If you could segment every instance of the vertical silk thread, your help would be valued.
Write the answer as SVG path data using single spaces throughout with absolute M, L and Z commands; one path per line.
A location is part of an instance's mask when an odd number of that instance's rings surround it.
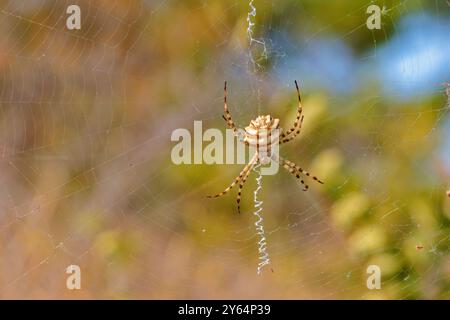
M 262 187 L 262 176 L 260 168 L 261 164 L 258 162 L 255 166 L 253 170 L 258 174 L 256 178 L 257 187 L 254 193 L 254 207 L 255 209 L 254 214 L 257 218 L 257 221 L 255 222 L 256 232 L 259 237 L 258 246 L 258 251 L 259 255 L 258 259 L 259 261 L 257 269 L 257 274 L 260 275 L 264 266 L 270 264 L 270 260 L 269 255 L 267 251 L 267 244 L 263 222 L 264 221 L 262 213 L 263 209 L 263 201 L 258 199 L 258 195 Z
M 264 219 L 262 214 L 263 208 L 263 201 L 258 199 L 258 195 L 262 187 L 262 176 L 260 168 L 261 164 L 258 160 L 258 162 L 253 169 L 257 174 L 256 180 L 257 186 L 256 190 L 254 192 L 254 214 L 258 220 L 255 223 L 256 231 L 258 238 L 258 261 L 257 274 L 260 275 L 264 267 L 270 263 L 270 259 L 267 250 L 267 244 L 265 232 L 263 224 Z M 249 11 L 247 15 L 247 33 L 249 40 L 249 50 L 248 55 L 253 68 L 252 72 L 256 75 L 257 70 L 260 66 L 253 55 L 252 47 L 254 44 L 262 47 L 262 55 L 265 56 L 267 51 L 265 41 L 253 37 L 254 33 L 255 20 L 257 12 L 256 8 L 253 4 L 254 0 L 249 0 Z M 258 104 L 258 112 L 260 111 Z

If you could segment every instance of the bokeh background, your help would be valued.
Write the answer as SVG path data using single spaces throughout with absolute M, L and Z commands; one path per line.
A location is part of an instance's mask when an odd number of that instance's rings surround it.
M 0 298 L 117 299 L 212 298 L 339 299 L 450 299 L 450 196 L 450 128 L 448 86 L 450 79 L 450 4 L 440 0 L 369 1 L 255 0 L 256 16 L 250 16 L 256 41 L 249 45 L 247 16 L 250 10 L 248 1 L 13 0 L 0 2 Z M 253 198 L 256 174 L 251 175 L 244 189 L 242 213 L 237 215 L 234 191 L 222 198 L 212 201 L 204 196 L 223 190 L 241 170 L 242 165 L 173 165 L 171 132 L 178 127 L 193 130 L 193 120 L 201 120 L 204 128 L 226 128 L 222 116 L 223 82 L 228 79 L 230 108 L 237 124 L 243 127 L 259 113 L 280 117 L 283 128 L 289 126 L 295 117 L 296 100 L 293 79 L 300 81 L 306 121 L 301 136 L 281 148 L 281 154 L 325 180 L 323 187 L 311 181 L 308 193 L 286 170 L 263 178 L 263 214 L 271 263 L 259 277 L 256 273 L 258 258 Z M 383 7 L 381 30 L 368 30 L 366 9 L 371 3 Z M 66 30 L 66 8 L 73 3 L 81 6 L 81 30 Z M 65 269 L 72 264 L 80 265 L 82 290 L 67 290 Z M 382 289 L 366 289 L 366 267 L 372 264 L 381 266 Z

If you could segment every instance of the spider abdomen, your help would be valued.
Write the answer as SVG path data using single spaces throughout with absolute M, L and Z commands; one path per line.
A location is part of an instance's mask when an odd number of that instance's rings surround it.
M 244 142 L 248 143 L 251 146 L 258 147 L 267 147 L 278 143 L 279 141 L 279 134 L 278 129 L 274 129 L 276 130 L 269 130 L 271 131 L 263 130 L 259 130 L 254 134 L 250 134 L 246 131 L 244 139 Z
M 248 143 L 251 146 L 257 147 L 258 150 L 260 146 L 261 147 L 267 147 L 275 143 L 278 143 L 279 135 L 278 129 L 279 125 L 279 119 L 274 118 L 269 115 L 259 116 L 255 119 L 250 121 L 250 125 L 245 128 L 245 134 L 244 141 Z

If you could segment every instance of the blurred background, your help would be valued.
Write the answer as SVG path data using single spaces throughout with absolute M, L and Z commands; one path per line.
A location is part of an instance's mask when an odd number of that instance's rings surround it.
M 450 125 L 449 108 L 450 56 L 450 4 L 444 0 L 365 1 L 255 0 L 256 16 L 247 1 L 14 0 L 0 3 L 0 298 L 117 299 L 215 299 L 446 299 L 450 298 L 450 196 Z M 300 82 L 305 116 L 302 134 L 281 148 L 280 153 L 325 181 L 324 186 L 310 181 L 308 193 L 285 169 L 272 176 L 264 176 L 261 193 L 270 264 L 257 276 L 258 250 L 253 201 L 256 173 L 251 174 L 244 189 L 241 215 L 236 212 L 236 189 L 220 199 L 209 200 L 204 196 L 221 191 L 238 175 L 243 165 L 174 165 L 171 159 L 171 132 L 179 127 L 193 131 L 193 120 L 202 121 L 203 127 L 224 129 L 223 112 L 223 81 L 228 80 L 229 106 L 237 126 L 244 127 L 260 113 L 280 118 L 282 127 L 291 126 L 296 110 L 295 78 Z M 66 268 L 73 263 L 81 267 L 81 290 L 66 289 Z M 368 265 L 379 265 L 383 277 L 380 291 L 366 288 Z M 381 30 L 369 30 L 366 25 L 370 3 L 382 7 Z M 81 30 L 66 29 L 67 7 L 74 4 L 81 8 Z M 253 24 L 253 43 L 249 45 L 247 16 Z

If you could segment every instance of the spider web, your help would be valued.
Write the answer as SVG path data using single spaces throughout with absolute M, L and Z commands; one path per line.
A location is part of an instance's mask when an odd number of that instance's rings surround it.
M 376 2 L 383 10 L 381 31 L 366 28 L 368 1 L 328 1 L 325 8 L 312 1 L 251 1 L 256 9 L 252 36 L 263 44 L 249 49 L 246 20 L 250 7 L 247 1 L 55 1 L 1 1 L 0 82 L 0 205 L 0 297 L 7 298 L 376 298 L 393 299 L 450 297 L 449 214 L 450 131 L 448 85 L 450 81 L 449 10 L 448 2 L 415 0 Z M 257 277 L 258 250 L 253 211 L 254 172 L 244 188 L 242 214 L 236 214 L 235 191 L 213 202 L 204 196 L 223 189 L 239 173 L 242 165 L 174 165 L 171 160 L 171 132 L 177 128 L 193 129 L 193 120 L 201 120 L 204 128 L 226 128 L 222 118 L 222 82 L 227 79 L 230 108 L 237 126 L 243 127 L 258 114 L 270 114 L 280 119 L 283 128 L 291 125 L 296 109 L 295 79 L 300 82 L 306 120 L 300 136 L 279 150 L 281 154 L 326 181 L 324 187 L 308 180 L 310 191 L 304 192 L 295 178 L 281 168 L 277 175 L 263 177 L 264 224 L 273 273 L 269 267 Z M 66 8 L 74 3 L 81 7 L 82 30 L 66 30 Z M 65 269 L 72 264 L 80 265 L 82 290 L 67 290 Z M 366 268 L 370 265 L 381 266 L 382 289 L 368 290 Z

